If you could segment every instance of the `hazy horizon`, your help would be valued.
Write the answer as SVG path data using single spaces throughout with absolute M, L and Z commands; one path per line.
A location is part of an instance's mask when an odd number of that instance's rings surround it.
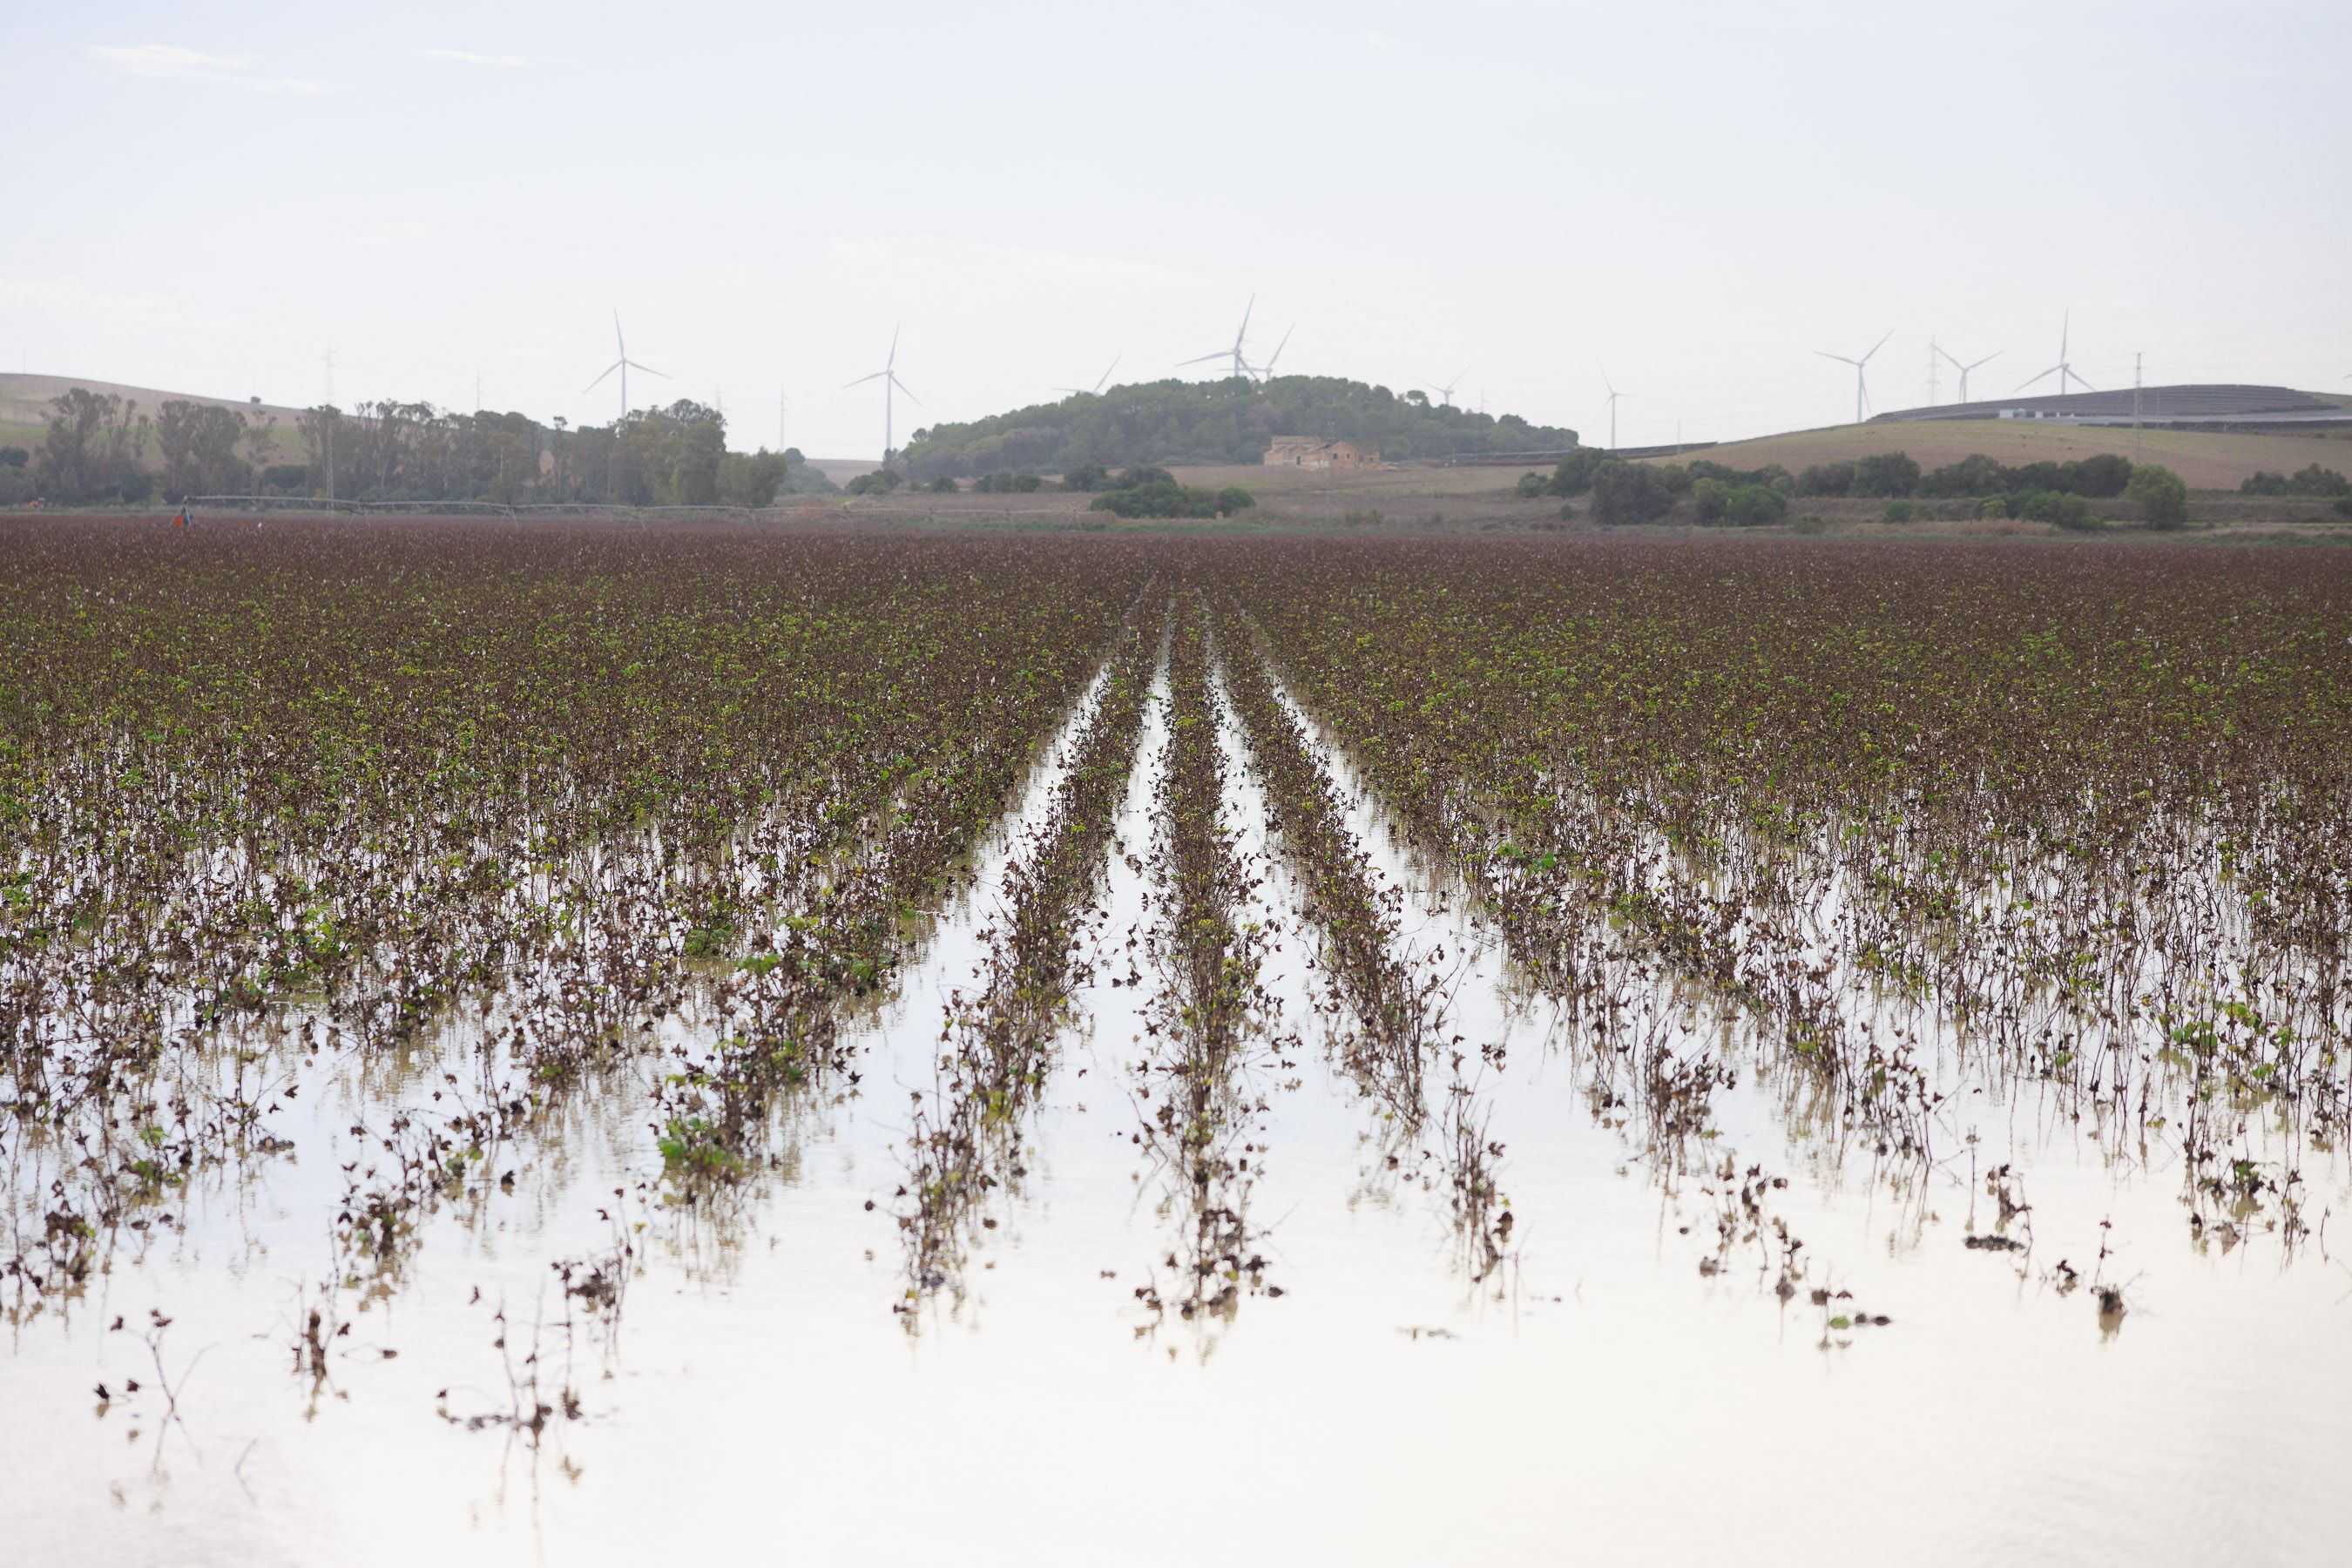
M 1815 352 L 1856 354 L 1892 330 L 1870 368 L 1873 411 L 1927 403 L 1929 338 L 1973 361 L 1977 397 L 2005 392 L 2053 362 L 2068 310 L 2074 366 L 2096 386 L 2128 385 L 2137 350 L 2149 383 L 2214 380 L 2352 388 L 2352 305 L 2342 275 L 2352 230 L 2329 169 L 2352 128 L 2340 7 L 2000 6 L 1908 21 L 1861 5 L 1183 5 L 1111 11 L 1058 5 L 983 13 L 918 4 L 876 16 L 673 5 L 655 30 L 554 6 L 421 6 L 363 16 L 273 4 L 218 16 L 137 5 L 19 20 L 0 81 L 39 137 L 0 247 L 0 367 L 302 405 L 322 398 L 331 342 L 337 402 L 391 397 L 490 407 L 603 423 L 616 412 L 611 313 L 619 308 L 632 356 L 670 378 L 631 377 L 632 402 L 724 399 L 735 447 L 785 439 L 815 456 L 875 456 L 882 439 L 879 390 L 842 384 L 877 368 L 900 329 L 898 433 L 1055 397 L 1054 386 L 1153 380 L 1228 343 L 1249 296 L 1258 360 L 1296 326 L 1278 369 L 1408 386 L 1464 374 L 1455 401 L 1607 437 L 1601 367 L 1621 391 L 1621 444 L 1724 438 L 1852 418 L 1853 373 Z

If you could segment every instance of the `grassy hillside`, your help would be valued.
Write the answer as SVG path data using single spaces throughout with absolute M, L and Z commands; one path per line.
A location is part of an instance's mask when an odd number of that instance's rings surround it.
M 2063 462 L 2105 452 L 2130 456 L 2133 438 L 2130 429 L 1992 420 L 1853 425 L 1804 431 L 1719 445 L 1693 455 L 1744 470 L 1776 462 L 1796 472 L 1810 465 L 1897 450 L 1906 452 L 1925 468 L 1934 468 L 1979 452 L 2011 467 L 2045 459 Z M 2352 473 L 2352 431 L 2324 436 L 2146 430 L 2141 433 L 2141 458 L 2174 468 L 2193 489 L 2233 489 L 2258 469 L 2289 474 L 2313 462 Z
M 278 460 L 299 461 L 304 451 L 296 422 L 303 410 L 274 405 L 253 405 L 246 400 L 165 391 L 83 378 L 0 372 L 0 446 L 37 450 L 45 437 L 50 401 L 72 387 L 80 387 L 99 395 L 115 395 L 138 403 L 140 412 L 152 417 L 163 403 L 176 399 L 201 405 L 226 407 L 249 416 L 275 416 L 278 426 L 273 436 L 273 449 Z M 142 443 L 141 459 L 149 466 L 161 464 L 152 429 Z

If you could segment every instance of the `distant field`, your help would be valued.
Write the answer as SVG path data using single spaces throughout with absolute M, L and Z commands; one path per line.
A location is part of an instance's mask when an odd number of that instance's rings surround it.
M 2133 435 L 2129 429 L 2048 425 L 2020 421 L 1957 421 L 1838 426 L 1724 444 L 1694 455 L 1744 469 L 1776 462 L 1794 471 L 1814 464 L 1901 449 L 1929 469 L 1979 452 L 2012 467 L 2039 460 L 2067 461 L 2102 453 L 2130 454 Z M 2300 436 L 2144 430 L 2141 435 L 2142 458 L 2176 468 L 2193 489 L 2233 489 L 2258 469 L 2289 473 L 2314 462 L 2352 473 L 2352 439 L 2347 436 Z

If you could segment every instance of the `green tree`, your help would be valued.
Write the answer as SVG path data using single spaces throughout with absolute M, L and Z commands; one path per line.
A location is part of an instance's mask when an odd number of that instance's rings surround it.
M 1724 522 L 1727 500 L 1733 488 L 1724 479 L 1709 474 L 1696 479 L 1691 490 L 1694 520 L 1703 525 L 1714 525 Z
M 152 488 L 152 480 L 140 467 L 139 456 L 149 424 L 135 402 L 75 386 L 52 399 L 44 442 L 36 472 L 39 488 L 50 499 L 69 503 L 142 500 Z
M 1769 485 L 1749 483 L 1741 485 L 1730 490 L 1725 500 L 1723 516 L 1726 521 L 1736 527 L 1751 527 L 1776 524 L 1785 520 L 1788 508 L 1787 498 L 1781 491 Z
M 2150 528 L 2164 530 L 2179 529 L 2186 524 L 2188 490 L 2182 477 L 2168 467 L 2143 463 L 2134 468 L 2124 491 L 2126 499 L 2138 508 Z
M 1619 461 L 1602 464 L 1591 473 L 1592 515 L 1603 524 L 1614 526 L 1644 523 L 1663 517 L 1672 509 L 1675 500 L 1674 487 L 1664 474 L 1646 465 Z
M 1900 497 L 1909 495 L 1919 483 L 1921 473 L 1918 464 L 1906 453 L 1900 451 L 1865 456 L 1855 460 L 1852 466 L 1852 479 L 1846 493 L 1864 497 Z

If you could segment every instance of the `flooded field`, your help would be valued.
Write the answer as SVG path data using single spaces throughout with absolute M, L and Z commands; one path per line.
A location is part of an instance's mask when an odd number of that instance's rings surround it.
M 368 535 L 277 523 L 171 540 L 46 524 L 0 539 L 0 1521 L 36 1562 L 607 1561 L 728 1549 L 823 1562 L 1186 1560 L 1218 1550 L 1313 1561 L 2323 1562 L 2343 1552 L 2352 1388 L 2344 951 L 2352 891 L 2352 563 L 2284 552 L 891 539 L 404 526 Z

